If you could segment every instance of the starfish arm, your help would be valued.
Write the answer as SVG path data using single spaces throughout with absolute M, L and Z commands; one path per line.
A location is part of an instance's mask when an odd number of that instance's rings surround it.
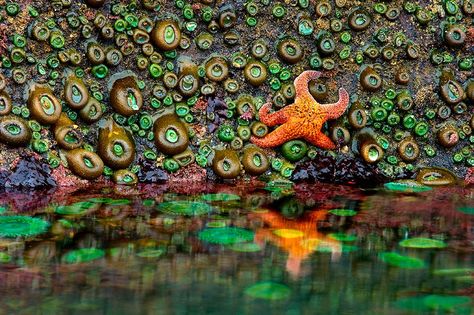
M 336 145 L 334 144 L 330 138 L 321 132 L 317 132 L 310 135 L 305 136 L 305 139 L 309 142 L 318 147 L 322 149 L 331 150 L 335 149 Z
M 268 126 L 274 126 L 276 125 L 285 123 L 288 119 L 288 117 L 286 113 L 286 107 L 278 111 L 273 113 L 269 113 L 269 111 L 271 107 L 271 103 L 266 103 L 260 108 L 259 113 L 259 118 L 261 122 Z
M 251 142 L 262 148 L 269 148 L 278 146 L 292 139 L 296 138 L 294 131 L 298 126 L 291 124 L 286 123 L 277 128 L 273 131 L 262 138 L 260 138 L 253 136 L 250 138 Z
M 349 102 L 349 95 L 347 91 L 343 88 L 339 88 L 339 99 L 336 103 L 328 104 L 322 104 L 321 107 L 322 112 L 323 112 L 327 115 L 327 119 L 335 119 L 339 117 L 344 113 L 348 106 Z
M 309 98 L 313 99 L 313 98 L 309 91 L 308 83 L 312 80 L 314 80 L 321 76 L 321 72 L 317 71 L 312 71 L 308 70 L 310 71 L 305 71 L 298 76 L 294 81 L 295 91 L 298 99 L 299 98 Z

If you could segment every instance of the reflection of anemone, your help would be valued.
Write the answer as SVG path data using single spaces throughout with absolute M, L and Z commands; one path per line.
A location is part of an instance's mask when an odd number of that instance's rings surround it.
M 127 205 L 131 203 L 132 201 L 128 199 L 112 199 L 105 202 L 108 205 L 116 205 L 114 206 L 123 205 Z
M 206 227 L 211 228 L 222 228 L 226 227 L 227 224 L 225 220 L 215 220 L 208 222 L 206 225 Z
M 327 244 L 321 243 L 323 244 L 318 245 L 315 249 L 317 252 L 326 253 L 330 253 L 334 252 L 334 247 L 332 247 Z M 349 245 L 343 244 L 341 247 L 340 251 L 344 253 L 347 253 L 356 251 L 360 248 L 358 246 L 354 245 Z
M 7 263 L 11 261 L 12 257 L 8 254 L 4 252 L 0 252 L 0 263 Z
M 437 269 L 433 271 L 433 274 L 439 276 L 467 276 L 473 273 L 474 273 L 474 268 L 449 268 L 447 269 Z
M 440 313 L 459 314 L 472 314 L 472 299 L 468 296 L 437 295 L 421 295 L 419 296 L 407 297 L 399 299 L 395 304 L 395 308 L 412 311 L 418 313 L 431 313 L 435 310 Z
M 416 248 L 442 248 L 446 247 L 446 243 L 440 240 L 433 239 L 427 238 L 409 238 L 411 239 L 406 239 L 400 242 L 399 245 L 403 247 Z
M 234 194 L 222 193 L 216 193 L 214 194 L 205 194 L 201 196 L 201 199 L 208 202 L 225 202 L 238 201 L 240 200 L 240 196 Z
M 408 192 L 412 193 L 423 192 L 427 191 L 432 190 L 432 188 L 428 186 L 422 185 L 414 181 L 408 180 L 402 180 L 395 182 L 391 182 L 384 184 L 385 189 L 390 190 L 388 191 L 403 192 Z
M 112 198 L 104 197 L 95 197 L 93 198 L 89 198 L 88 201 L 96 203 L 105 203 L 109 202 L 113 200 Z
M 237 243 L 232 245 L 228 247 L 233 251 L 240 252 L 248 253 L 261 251 L 262 250 L 261 246 L 255 243 Z
M 27 216 L 6 216 L 4 217 L 0 217 L 0 237 L 10 238 L 23 237 L 31 237 L 36 235 L 41 234 L 47 231 L 49 226 L 49 222 L 41 219 Z
M 467 214 L 474 215 L 474 206 L 463 206 L 465 207 L 461 207 L 457 208 L 457 210 L 463 213 Z
M 84 248 L 75 250 L 69 252 L 63 256 L 62 261 L 69 264 L 73 264 L 89 262 L 95 260 L 102 258 L 105 254 L 105 253 L 102 249 L 94 248 Z
M 390 265 L 397 267 L 409 269 L 420 269 L 425 267 L 425 265 L 424 261 L 418 258 L 414 257 L 406 256 L 393 252 L 384 252 L 379 255 L 380 260 Z
M 287 198 L 280 199 L 277 206 L 280 210 L 282 215 L 286 218 L 291 219 L 295 219 L 302 216 L 304 214 L 305 208 L 304 210 L 304 205 L 296 199 L 292 197 L 285 197 Z
M 198 202 L 194 202 L 182 200 L 183 201 L 174 201 L 164 202 L 158 205 L 158 210 L 164 213 L 173 215 L 192 216 L 197 216 L 207 214 L 209 214 L 212 210 L 210 206 L 204 203 Z
M 151 249 L 146 249 L 138 253 L 137 254 L 138 257 L 145 258 L 158 258 L 165 254 L 165 250 L 163 249 L 149 248 Z
M 352 242 L 357 240 L 357 236 L 352 234 L 338 233 L 332 233 L 328 234 L 328 237 L 335 240 L 343 242 Z
M 282 284 L 271 282 L 262 282 L 253 285 L 244 290 L 244 294 L 254 298 L 270 300 L 276 300 L 285 299 L 289 297 L 291 293 L 291 289 Z
M 353 216 L 357 214 L 358 213 L 354 210 L 350 209 L 334 209 L 327 211 L 330 213 L 337 216 Z
M 56 214 L 67 215 L 82 215 L 87 213 L 87 212 L 96 204 L 90 201 L 85 201 L 83 202 L 77 202 L 73 204 L 66 206 L 58 206 L 55 210 Z
M 199 239 L 206 242 L 214 244 L 228 245 L 237 243 L 248 242 L 253 241 L 254 237 L 254 233 L 252 231 L 240 228 L 232 227 L 227 227 L 223 228 L 211 228 L 205 229 L 199 233 Z

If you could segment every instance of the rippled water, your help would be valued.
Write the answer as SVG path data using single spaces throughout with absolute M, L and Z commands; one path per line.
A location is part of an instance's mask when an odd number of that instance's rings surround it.
M 473 314 L 474 274 L 474 188 L 441 188 L 417 192 L 398 191 L 389 185 L 386 189 L 361 190 L 345 186 L 317 185 L 293 187 L 287 186 L 222 186 L 196 187 L 185 184 L 170 186 L 143 186 L 139 188 L 101 188 L 72 192 L 44 192 L 36 194 L 8 193 L 0 195 L 0 314 Z

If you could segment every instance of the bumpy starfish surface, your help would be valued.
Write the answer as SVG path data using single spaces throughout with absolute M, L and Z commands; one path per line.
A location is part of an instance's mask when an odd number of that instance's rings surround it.
M 271 103 L 267 103 L 260 108 L 259 113 L 260 121 L 269 126 L 281 125 L 263 138 L 252 136 L 251 141 L 255 144 L 263 148 L 275 147 L 281 145 L 290 140 L 301 138 L 322 149 L 335 149 L 336 146 L 329 137 L 322 133 L 321 128 L 327 120 L 339 118 L 345 111 L 349 103 L 349 96 L 347 92 L 344 88 L 339 88 L 339 98 L 338 102 L 331 104 L 319 104 L 312 96 L 309 91 L 308 83 L 322 75 L 317 71 L 304 71 L 294 81 L 296 95 L 294 103 L 285 107 L 278 111 L 270 114 Z

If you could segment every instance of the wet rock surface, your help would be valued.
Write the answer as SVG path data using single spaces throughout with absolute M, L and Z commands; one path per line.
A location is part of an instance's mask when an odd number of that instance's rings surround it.
M 362 160 L 351 157 L 341 157 L 337 158 L 330 156 L 321 156 L 313 160 L 298 164 L 292 176 L 292 180 L 296 182 L 318 182 L 344 184 L 354 184 L 360 186 L 375 186 L 380 184 L 387 180 L 387 177 L 379 170 L 375 166 L 366 164 Z M 404 174 L 405 177 L 409 177 L 413 174 Z
M 56 187 L 56 182 L 51 175 L 51 170 L 49 166 L 41 162 L 32 156 L 25 156 L 20 159 L 16 165 L 10 170 L 0 170 L 0 189 L 20 189 L 18 190 L 27 189 L 39 189 L 51 187 Z
M 167 181 L 169 177 L 167 172 L 160 168 L 156 168 L 153 161 L 148 160 L 144 160 L 140 163 L 141 167 L 139 171 L 138 170 L 137 176 L 140 182 L 145 183 L 163 183 Z

